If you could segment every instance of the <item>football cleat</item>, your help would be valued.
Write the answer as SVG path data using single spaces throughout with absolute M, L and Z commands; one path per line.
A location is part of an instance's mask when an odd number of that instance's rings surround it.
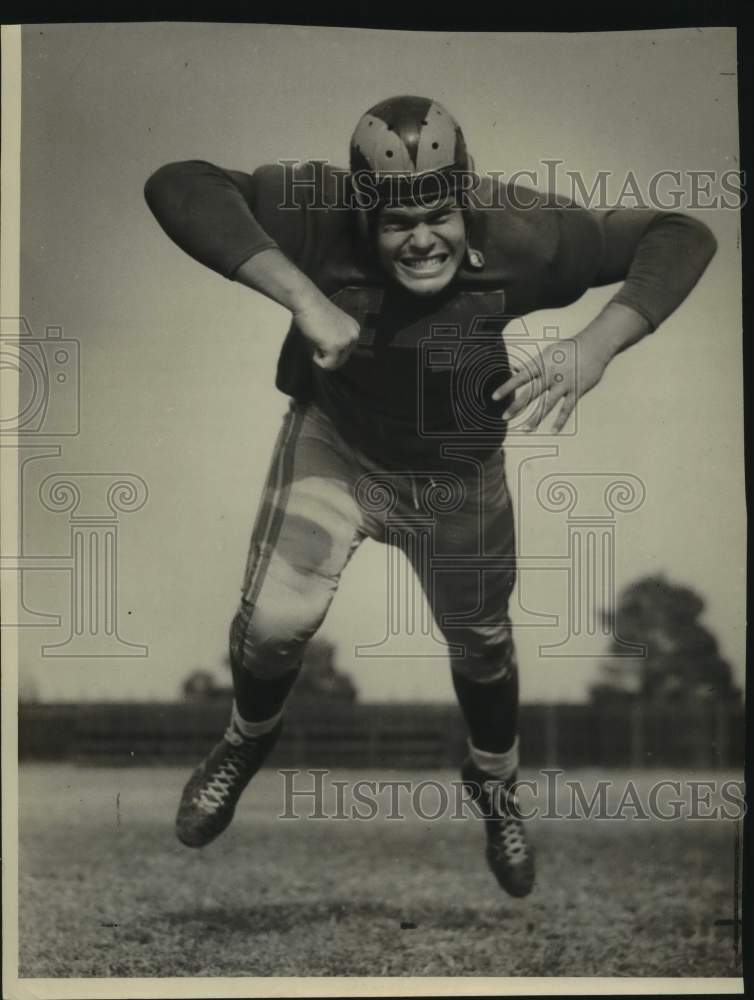
M 533 849 L 528 841 L 520 815 L 514 789 L 515 775 L 506 781 L 494 777 L 479 769 L 469 756 L 464 763 L 462 769 L 462 780 L 472 799 L 479 804 L 484 821 L 487 840 L 486 853 L 487 862 L 502 889 L 514 897 L 523 897 L 530 893 L 534 884 L 535 870 Z
M 230 725 L 222 739 L 192 774 L 183 791 L 176 819 L 176 833 L 179 840 L 186 846 L 199 848 L 208 844 L 227 828 L 232 820 L 240 795 L 267 758 L 278 739 L 282 726 L 280 721 L 272 731 L 259 737 L 248 738 L 241 735 Z

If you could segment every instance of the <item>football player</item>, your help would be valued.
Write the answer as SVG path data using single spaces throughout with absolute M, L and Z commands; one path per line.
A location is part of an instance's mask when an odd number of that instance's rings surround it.
M 229 825 L 239 796 L 274 747 L 307 642 L 321 625 L 350 556 L 365 537 L 400 545 L 412 561 L 448 647 L 453 684 L 470 736 L 462 776 L 485 817 L 488 862 L 500 885 L 514 897 L 529 894 L 534 881 L 534 854 L 516 808 L 518 671 L 507 604 L 515 581 L 514 523 L 501 448 L 509 421 L 537 398 L 529 430 L 551 412 L 554 432 L 563 428 L 579 397 L 595 386 L 613 357 L 657 328 L 687 297 L 715 252 L 716 242 L 705 224 L 679 213 L 639 210 L 590 211 L 552 196 L 476 175 L 460 126 L 442 105 L 429 98 L 401 96 L 381 101 L 364 114 L 351 137 L 350 172 L 313 162 L 266 164 L 247 174 L 199 160 L 168 164 L 147 180 L 147 203 L 169 237 L 200 263 L 289 309 L 293 319 L 280 353 L 276 385 L 292 399 L 277 440 L 251 540 L 240 600 L 229 634 L 235 698 L 228 727 L 222 739 L 190 777 L 179 805 L 176 834 L 189 847 L 206 845 Z M 564 372 L 554 356 L 562 340 L 547 348 L 535 368 L 510 364 L 501 332 L 510 318 L 574 302 L 590 287 L 622 282 L 607 306 L 576 336 L 578 365 Z M 430 515 L 434 539 L 429 557 L 415 539 Z M 473 560 L 491 556 L 497 569 L 480 573 Z M 478 412 L 469 421 L 469 387 Z M 442 347 L 438 365 L 426 344 Z

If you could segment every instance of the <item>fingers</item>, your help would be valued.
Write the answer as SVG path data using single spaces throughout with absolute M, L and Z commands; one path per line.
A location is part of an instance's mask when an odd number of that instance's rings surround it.
M 510 378 L 492 393 L 492 400 L 498 401 L 511 393 L 531 380 L 534 376 L 528 369 L 523 369 Z
M 504 419 L 509 419 L 523 409 L 542 392 L 545 387 L 546 370 L 544 364 L 537 360 L 533 361 L 527 363 L 502 385 L 492 393 L 492 399 L 497 401 L 516 392 L 520 389 L 525 390 L 514 396 L 503 415 Z
M 534 379 L 527 383 L 525 387 L 520 390 L 502 414 L 503 419 L 509 420 L 513 418 L 526 408 L 541 394 L 544 389 L 544 385 L 541 379 Z
M 560 399 L 564 399 L 565 393 L 559 386 L 556 389 L 547 389 L 543 406 L 537 407 L 536 411 L 524 425 L 522 429 L 524 432 L 528 433 L 536 429 L 545 418 L 554 408 Z
M 520 429 L 526 433 L 534 431 L 553 410 L 560 400 L 564 400 L 552 428 L 551 433 L 558 433 L 566 423 L 574 409 L 577 397 L 576 386 L 559 371 L 553 372 L 548 362 L 549 354 L 530 365 L 526 364 L 492 393 L 492 400 L 500 400 L 508 395 L 510 401 L 502 413 L 503 420 L 510 421 L 545 394 L 534 407 L 534 411 Z
M 565 425 L 574 410 L 576 403 L 576 395 L 573 393 L 568 393 L 563 399 L 563 404 L 553 424 L 552 429 L 553 433 L 559 433 Z
M 346 347 L 338 349 L 323 350 L 319 348 L 315 348 L 313 359 L 314 363 L 324 370 L 335 370 L 343 366 L 350 356 L 353 350 L 355 345 L 351 344 Z
M 342 365 L 338 355 L 330 353 L 320 353 L 316 352 L 313 359 L 315 364 L 323 370 L 335 370 Z
M 520 386 L 515 395 L 502 414 L 503 419 L 509 420 L 515 417 L 535 400 L 544 392 L 555 391 L 548 387 L 541 372 L 534 373 L 528 372 L 520 374 Z

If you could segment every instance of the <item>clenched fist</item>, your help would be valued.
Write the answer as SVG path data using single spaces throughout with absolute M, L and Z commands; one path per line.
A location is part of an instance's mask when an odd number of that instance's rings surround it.
M 360 330 L 359 323 L 323 295 L 293 314 L 297 327 L 314 348 L 313 359 L 318 366 L 326 370 L 335 370 L 345 363 L 357 344 Z

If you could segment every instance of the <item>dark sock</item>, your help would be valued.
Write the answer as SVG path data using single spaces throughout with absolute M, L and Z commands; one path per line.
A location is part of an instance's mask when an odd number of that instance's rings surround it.
M 502 753 L 511 748 L 516 737 L 518 718 L 518 675 L 515 667 L 503 678 L 486 683 L 475 682 L 454 672 L 452 676 L 454 688 L 469 731 L 471 743 L 477 749 L 492 753 Z
M 253 671 L 251 663 L 246 659 L 245 640 L 254 608 L 249 604 L 243 601 L 231 624 L 229 640 L 229 650 L 235 702 L 238 714 L 247 722 L 263 722 L 269 720 L 280 712 L 300 672 L 301 660 L 283 673 L 276 676 L 259 678 Z
M 239 713 L 244 720 L 250 722 L 264 721 L 271 718 L 281 710 L 300 672 L 300 663 L 283 675 L 273 678 L 258 678 L 240 664 L 232 663 L 233 685 L 236 704 Z

